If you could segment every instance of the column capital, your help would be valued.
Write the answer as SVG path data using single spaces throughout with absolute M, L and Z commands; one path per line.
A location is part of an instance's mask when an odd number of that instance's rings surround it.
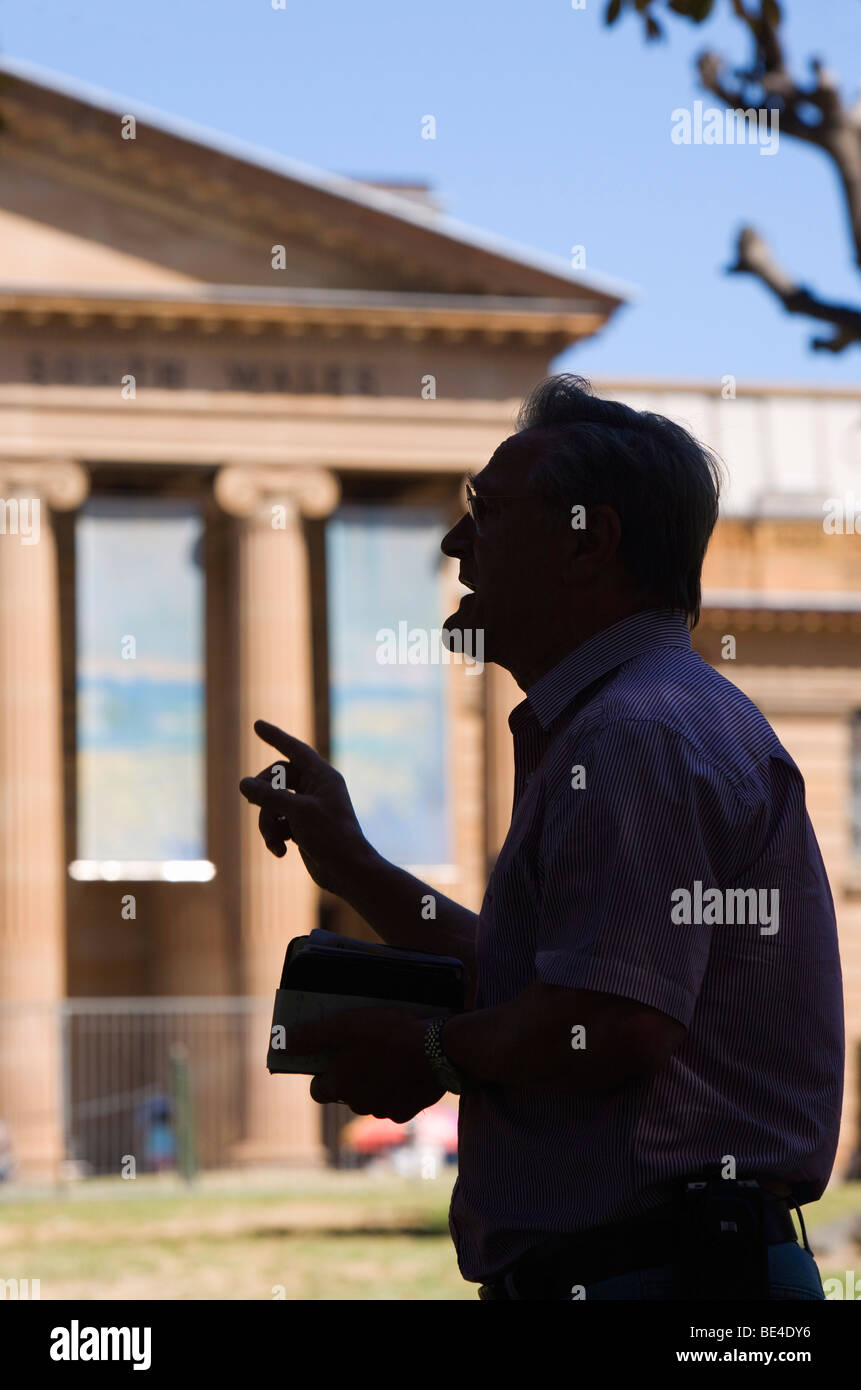
M 72 460 L 58 459 L 30 460 L 9 460 L 0 458 L 0 497 L 18 496 L 37 497 L 57 510 L 64 511 L 76 509 L 83 503 L 89 493 L 90 481 L 88 471 L 80 464 Z
M 248 518 L 259 514 L 265 507 L 286 502 L 301 516 L 317 519 L 330 515 L 339 502 L 341 490 L 339 481 L 331 471 L 320 468 L 269 467 L 229 464 L 220 468 L 215 478 L 214 497 L 223 510 L 234 516 Z

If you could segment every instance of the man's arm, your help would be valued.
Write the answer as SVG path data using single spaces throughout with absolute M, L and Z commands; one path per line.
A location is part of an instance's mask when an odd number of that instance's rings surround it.
M 686 1029 L 679 1021 L 636 1001 L 607 993 L 549 985 L 536 981 L 513 1000 L 493 1008 L 457 1015 L 445 1022 L 441 1037 L 442 1048 L 453 1063 L 480 1082 L 585 1095 L 607 1093 L 660 1071 L 685 1038 Z
M 478 920 L 477 915 L 409 873 L 386 860 L 368 843 L 353 860 L 343 877 L 340 894 L 388 945 L 457 957 L 465 964 L 472 983 L 475 969 L 475 938 Z
M 260 808 L 259 827 L 269 850 L 279 858 L 285 856 L 289 839 L 294 841 L 310 875 L 319 886 L 346 900 L 388 945 L 458 957 L 464 963 L 474 992 L 477 915 L 383 858 L 364 838 L 342 775 L 308 745 L 263 720 L 257 720 L 254 727 L 259 736 L 285 756 L 256 776 L 243 778 L 239 786 L 245 798 Z
M 624 997 L 534 983 L 514 1000 L 497 1007 L 452 1016 L 442 1028 L 442 1046 L 450 1059 L 486 1087 L 497 1085 L 569 1095 L 606 1095 L 658 1072 L 684 1038 L 685 1029 L 678 1021 Z M 287 1046 L 295 1053 L 334 1049 L 334 1057 L 327 1070 L 312 1081 L 311 1097 L 321 1103 L 341 1099 L 356 1112 L 387 1116 L 402 1124 L 443 1094 L 425 1054 L 426 1021 L 402 1012 L 382 1008 L 348 1011 L 321 1022 L 298 1025 L 288 1033 Z

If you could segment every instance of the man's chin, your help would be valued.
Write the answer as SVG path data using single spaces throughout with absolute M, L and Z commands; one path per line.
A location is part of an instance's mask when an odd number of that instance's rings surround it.
M 475 599 L 473 593 L 467 593 L 462 598 L 457 610 L 446 618 L 442 628 L 443 638 L 445 642 L 445 634 L 462 634 L 467 631 L 471 631 L 475 624 L 475 616 L 473 611 L 475 607 Z
M 491 659 L 487 653 L 486 635 L 479 611 L 473 593 L 465 594 L 457 610 L 444 620 L 441 632 L 442 643 L 450 651 L 483 661 Z

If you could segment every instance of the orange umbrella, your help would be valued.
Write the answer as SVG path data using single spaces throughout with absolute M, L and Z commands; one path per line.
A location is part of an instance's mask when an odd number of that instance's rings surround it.
M 403 1143 L 409 1136 L 408 1126 L 398 1124 L 387 1118 L 381 1118 L 371 1115 L 363 1115 L 355 1118 L 348 1123 L 341 1132 L 341 1139 L 357 1153 L 371 1153 L 387 1148 L 395 1147 Z

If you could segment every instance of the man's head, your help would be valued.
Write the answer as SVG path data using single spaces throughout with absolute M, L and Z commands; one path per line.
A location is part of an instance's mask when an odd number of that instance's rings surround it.
M 474 628 L 484 631 L 484 657 L 511 670 L 523 690 L 588 636 L 641 609 L 660 608 L 685 613 L 692 628 L 700 618 L 700 578 L 705 551 L 718 515 L 721 470 L 717 458 L 682 428 L 664 417 L 596 397 L 585 379 L 565 374 L 547 378 L 529 397 L 517 418 L 518 430 L 501 444 L 483 470 L 472 481 L 471 509 L 442 540 L 442 552 L 460 560 L 460 578 L 473 590 L 444 624 L 449 633 Z

